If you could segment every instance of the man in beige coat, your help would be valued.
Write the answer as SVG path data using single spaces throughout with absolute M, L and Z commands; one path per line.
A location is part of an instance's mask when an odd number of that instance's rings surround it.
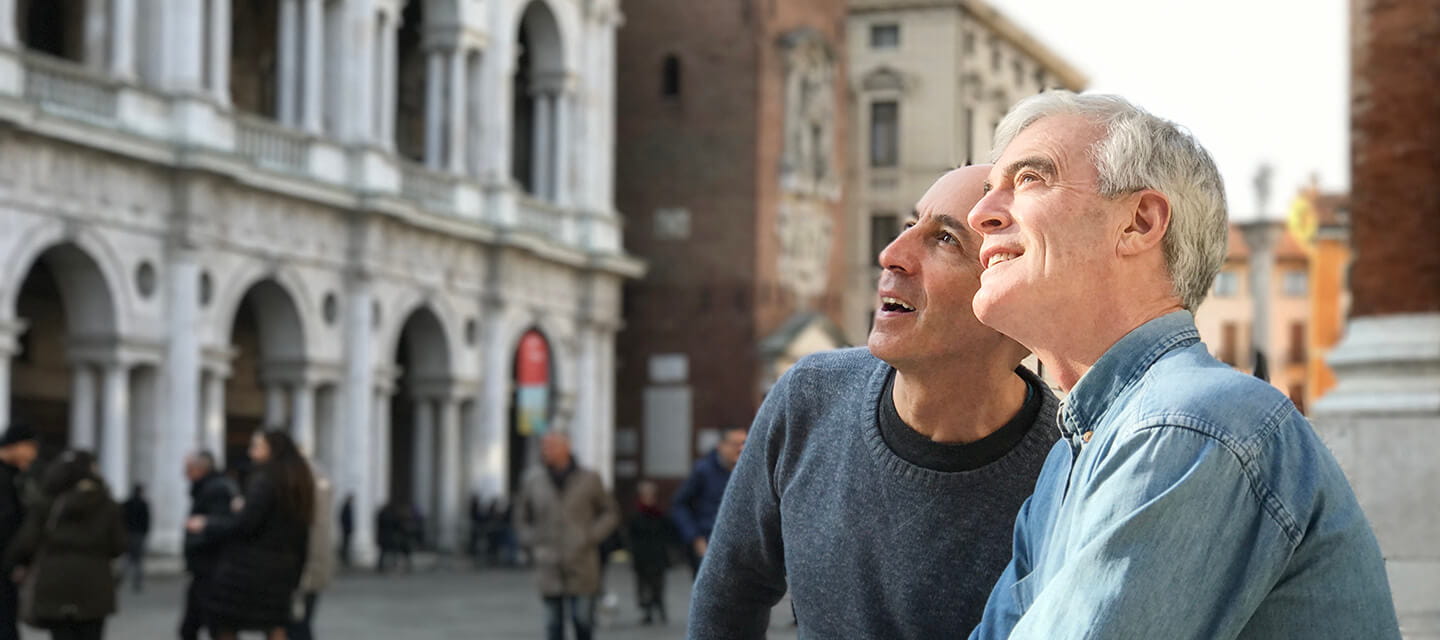
M 319 594 L 331 583 L 335 569 L 335 555 L 333 551 L 332 503 L 333 497 L 332 483 L 319 466 L 312 463 L 311 467 L 315 486 L 314 516 L 308 533 L 307 556 L 296 597 L 296 604 L 292 622 L 287 627 L 287 640 L 311 640 L 313 636 L 313 620 Z
M 570 440 L 564 433 L 550 432 L 541 439 L 542 466 L 530 470 L 522 482 L 514 517 L 514 525 L 521 545 L 529 551 L 536 567 L 536 578 L 546 606 L 548 640 L 563 640 L 565 611 L 568 607 L 577 640 L 591 640 L 594 626 L 596 602 L 601 589 L 599 545 L 619 524 L 619 508 L 597 473 L 577 466 L 571 454 Z

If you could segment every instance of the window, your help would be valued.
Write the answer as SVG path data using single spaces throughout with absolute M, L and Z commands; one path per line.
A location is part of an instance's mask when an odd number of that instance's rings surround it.
M 876 258 L 885 247 L 899 235 L 900 231 L 898 216 L 891 214 L 876 214 L 871 216 L 870 233 L 871 258 Z
M 870 31 L 870 42 L 871 48 L 878 49 L 882 49 L 897 48 L 899 44 L 900 33 L 899 32 L 899 26 L 895 24 L 876 24 L 871 26 Z
M 1288 392 L 1289 399 L 1291 399 L 1296 408 L 1302 415 L 1306 413 L 1306 408 L 1304 398 L 1304 389 L 1303 385 L 1290 385 Z
M 1045 73 L 1046 72 L 1042 69 L 1037 68 L 1034 73 L 1034 79 L 1037 92 L 1043 92 L 1047 87 Z
M 1001 68 L 1001 53 L 998 40 L 992 37 L 989 42 L 991 58 L 991 66 L 993 71 L 999 72 Z
M 1217 276 L 1214 283 L 1213 292 L 1216 297 L 1232 297 L 1238 294 L 1239 290 L 1239 281 L 1238 274 L 1233 271 L 1221 271 Z
M 898 163 L 898 104 L 893 101 L 873 102 L 871 106 L 870 149 L 871 167 L 895 167 Z
M 1283 293 L 1287 296 L 1296 297 L 1303 297 L 1307 295 L 1308 291 L 1308 273 L 1301 270 L 1291 270 L 1286 272 L 1283 277 L 1282 286 Z
M 1296 321 L 1291 324 L 1289 340 L 1289 362 L 1295 364 L 1306 364 L 1308 357 L 1307 351 L 1306 328 L 1305 323 L 1301 321 Z
M 973 107 L 967 106 L 963 108 L 965 144 L 965 165 L 975 164 L 975 113 Z
M 1225 322 L 1222 326 L 1220 350 L 1215 356 L 1220 360 L 1232 366 L 1237 365 L 1238 328 L 1235 322 Z
M 661 93 L 663 98 L 678 98 L 681 93 L 681 69 L 680 62 L 677 56 L 672 54 L 666 56 L 662 64 Z
M 969 30 L 965 30 L 963 34 L 962 43 L 962 50 L 965 55 L 973 55 L 975 51 L 975 33 Z

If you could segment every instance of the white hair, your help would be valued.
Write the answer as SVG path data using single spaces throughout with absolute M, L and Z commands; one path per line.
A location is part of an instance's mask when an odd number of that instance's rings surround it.
M 1098 191 L 1104 198 L 1117 198 L 1146 188 L 1165 194 L 1170 203 L 1170 222 L 1162 244 L 1174 293 L 1184 308 L 1194 311 L 1205 298 L 1227 252 L 1228 220 L 1223 181 L 1211 156 L 1190 133 L 1174 123 L 1152 115 L 1117 95 L 1083 94 L 1054 90 L 1031 96 L 1017 103 L 997 126 L 990 161 L 995 162 L 1006 147 L 1021 131 L 1044 117 L 1055 115 L 1080 115 L 1104 127 L 1106 133 L 1087 151 L 1099 174 Z

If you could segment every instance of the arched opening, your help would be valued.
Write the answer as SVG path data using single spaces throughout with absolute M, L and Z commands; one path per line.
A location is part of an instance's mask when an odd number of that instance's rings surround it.
M 15 22 L 20 32 L 19 36 L 27 49 L 80 63 L 85 59 L 85 38 L 86 0 L 17 0 Z
M 19 338 L 19 349 L 11 363 L 11 421 L 31 424 L 39 434 L 42 459 L 70 446 L 98 450 L 103 415 L 102 390 L 108 374 L 96 357 L 95 346 L 114 345 L 116 312 L 111 293 L 97 263 L 77 245 L 65 244 L 48 249 L 38 257 L 23 279 L 15 305 L 15 314 L 27 328 Z
M 543 1 L 533 0 L 524 10 L 517 35 L 517 63 L 512 82 L 512 175 L 527 193 L 547 198 L 553 194 L 555 159 L 560 142 L 555 135 L 560 84 L 564 71 L 562 43 L 557 20 Z
M 449 351 L 443 327 L 437 315 L 429 309 L 422 307 L 412 312 L 404 324 L 396 347 L 395 360 L 399 374 L 391 404 L 390 427 L 389 496 L 393 502 L 409 505 L 421 517 L 423 538 L 427 543 L 434 541 L 436 515 L 441 511 L 439 484 L 440 480 L 440 423 L 446 410 L 447 394 L 451 381 Z
M 661 94 L 663 98 L 676 99 L 681 96 L 681 66 L 679 58 L 674 53 L 665 57 L 662 63 L 661 78 Z
M 302 325 L 297 306 L 288 292 L 274 280 L 264 280 L 252 286 L 243 296 L 234 316 L 230 340 L 233 356 L 230 375 L 225 384 L 224 455 L 229 468 L 243 471 L 249 464 L 247 449 L 251 437 L 256 430 L 267 428 L 287 428 L 294 434 L 295 420 L 312 420 L 313 416 L 304 415 L 313 400 L 313 392 L 303 381 L 304 345 Z
M 522 335 L 517 345 L 513 368 L 514 390 L 511 404 L 508 439 L 509 473 L 509 485 L 513 491 L 517 489 L 525 471 L 538 462 L 538 448 L 532 443 L 551 428 L 555 405 L 554 364 L 549 341 L 539 329 L 532 328 Z
M 273 119 L 278 119 L 279 98 L 278 94 L 279 54 L 278 34 L 279 30 L 279 0 L 249 0 L 233 3 L 232 8 L 229 91 L 233 105 L 239 110 Z
M 426 54 L 423 50 L 424 14 L 424 0 L 409 0 L 404 7 L 398 27 L 396 47 L 395 139 L 396 153 L 415 162 L 424 161 L 425 145 Z

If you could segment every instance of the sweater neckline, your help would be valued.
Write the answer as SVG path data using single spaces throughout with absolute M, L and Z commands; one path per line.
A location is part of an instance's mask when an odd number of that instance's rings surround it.
M 932 470 L 910 463 L 895 453 L 884 440 L 878 421 L 879 403 L 892 367 L 877 358 L 865 386 L 865 418 L 861 435 L 873 460 L 886 476 L 917 488 L 929 489 L 964 486 L 979 481 L 989 480 L 996 476 L 1012 476 L 1030 467 L 1036 458 L 1043 460 L 1059 434 L 1052 420 L 1047 421 L 1047 416 L 1054 416 L 1058 402 L 1041 380 L 1022 366 L 1016 371 L 1030 384 L 1041 391 L 1041 406 L 1035 423 L 1017 444 L 997 460 L 975 469 L 949 472 Z

